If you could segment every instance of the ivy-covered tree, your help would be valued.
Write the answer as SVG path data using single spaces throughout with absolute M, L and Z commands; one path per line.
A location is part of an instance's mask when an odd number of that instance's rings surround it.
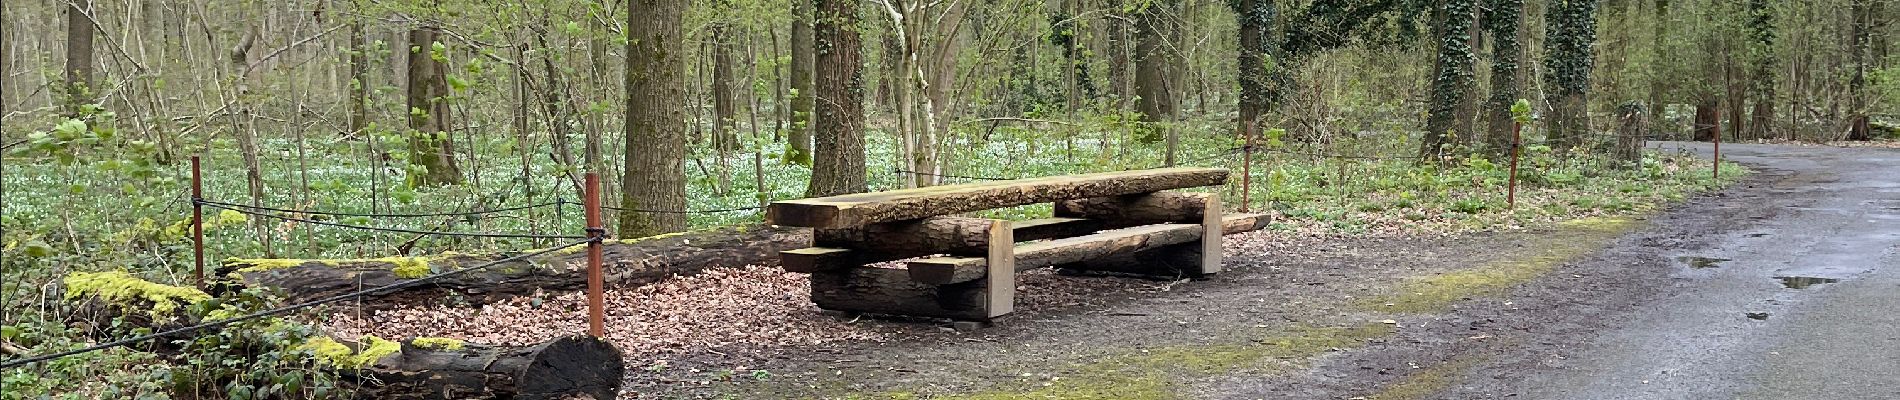
M 850 0 L 815 0 L 814 49 L 815 54 L 815 86 L 814 161 L 807 195 L 814 197 L 863 192 L 867 190 L 866 182 L 863 92 L 865 87 L 862 75 L 859 2 Z
M 1596 31 L 1595 13 L 1597 0 L 1552 0 L 1546 15 L 1545 61 L 1545 89 L 1550 111 L 1548 136 L 1554 148 L 1567 149 L 1581 145 L 1590 128 L 1587 110 Z
M 1469 122 L 1468 118 L 1459 118 L 1460 108 L 1475 89 L 1475 62 L 1471 42 L 1471 29 L 1477 8 L 1474 0 L 1447 0 L 1440 2 L 1435 12 L 1437 21 L 1434 38 L 1437 44 L 1437 53 L 1426 130 L 1421 141 L 1420 156 L 1428 160 L 1436 160 L 1443 156 L 1444 147 L 1451 137 L 1470 135 L 1474 127 L 1460 122 Z
M 1512 106 L 1521 96 L 1519 86 L 1519 66 L 1525 57 L 1518 35 L 1522 27 L 1523 0 L 1486 0 L 1482 15 L 1482 26 L 1491 47 L 1490 96 L 1482 113 L 1487 117 L 1486 149 L 1494 156 L 1507 155 L 1512 142 L 1513 130 Z
M 1769 0 L 1749 0 L 1748 13 L 1749 17 L 1748 30 L 1749 35 L 1748 58 L 1754 70 L 1749 74 L 1750 84 L 1749 89 L 1753 107 L 1746 137 L 1753 139 L 1769 139 L 1774 133 L 1776 102 L 1776 72 L 1778 55 L 1775 50 L 1776 30 L 1773 17 L 1775 11 Z

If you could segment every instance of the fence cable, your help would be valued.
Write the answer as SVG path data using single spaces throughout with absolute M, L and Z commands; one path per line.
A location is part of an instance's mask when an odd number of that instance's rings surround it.
M 289 209 L 247 205 L 209 200 L 199 200 L 198 203 L 210 205 L 297 214 L 323 215 L 355 217 L 391 218 L 461 216 L 482 215 L 545 207 L 558 205 L 563 202 L 553 202 L 466 212 L 410 213 L 386 213 L 382 214 L 368 213 L 335 212 L 323 211 Z
M 471 232 L 428 231 L 394 228 L 373 227 L 338 223 L 284 216 L 247 210 L 235 207 L 228 207 L 215 203 L 198 200 L 193 200 L 194 203 L 214 208 L 287 221 L 306 223 L 352 229 L 438 236 L 471 237 L 506 238 L 557 239 L 583 239 L 587 236 L 547 235 L 505 233 Z

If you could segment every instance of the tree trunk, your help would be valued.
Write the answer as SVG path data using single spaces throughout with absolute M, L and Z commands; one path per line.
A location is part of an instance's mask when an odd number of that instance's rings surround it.
M 66 30 L 66 59 L 65 72 L 67 97 L 65 104 L 69 116 L 78 116 L 78 105 L 91 103 L 94 91 L 94 28 L 90 19 L 85 15 L 91 11 L 90 0 L 73 0 L 66 9 L 67 13 Z
M 1867 73 L 1869 69 L 1870 38 L 1872 15 L 1869 4 L 1863 1 L 1854 1 L 1850 7 L 1850 16 L 1852 20 L 1849 35 L 1849 60 L 1853 68 L 1848 85 L 1849 98 L 1848 113 L 1848 129 L 1847 140 L 1863 141 L 1872 139 L 1871 130 L 1867 107 Z
M 1773 15 L 1774 11 L 1766 0 L 1750 0 L 1748 8 L 1750 14 L 1749 33 L 1752 48 L 1750 52 L 1754 69 L 1749 78 L 1750 94 L 1754 105 L 1747 137 L 1753 139 L 1767 139 L 1773 137 L 1774 132 L 1776 68 L 1778 58 L 1773 50 L 1776 36 Z
M 1510 154 L 1514 132 L 1514 116 L 1510 110 L 1520 95 L 1518 76 L 1519 65 L 1523 62 L 1524 56 L 1518 35 L 1524 6 L 1522 0 L 1488 0 L 1488 11 L 1483 13 L 1483 24 L 1492 48 L 1491 95 L 1485 111 L 1488 121 L 1486 148 L 1494 158 L 1502 159 Z
M 620 213 L 619 237 L 629 238 L 681 231 L 686 228 L 686 216 L 680 213 L 686 206 L 684 166 L 686 140 L 684 128 L 686 102 L 681 18 L 689 5 L 683 0 L 635 0 L 627 2 L 629 41 L 626 46 L 627 68 L 625 72 L 628 99 L 625 120 L 626 136 L 624 154 L 627 161 L 621 182 L 621 207 L 629 209 Z M 642 209 L 672 212 L 648 213 L 632 211 Z
M 863 83 L 861 77 L 861 46 L 858 28 L 858 2 L 842 0 L 815 0 L 816 21 L 814 47 L 819 54 L 815 61 L 815 92 L 819 105 L 816 109 L 814 165 L 807 195 L 815 197 L 864 192 L 866 188 L 865 149 L 863 126 L 864 120 L 862 105 Z
M 407 65 L 407 102 L 409 109 L 409 163 L 423 170 L 419 173 L 411 171 L 408 181 L 411 187 L 460 184 L 463 178 L 454 156 L 450 109 L 446 98 L 450 95 L 447 82 L 446 49 L 436 50 L 441 29 L 430 25 L 423 25 L 409 30 L 410 50 Z
M 1612 149 L 1612 155 L 1617 160 L 1622 161 L 1621 166 L 1627 168 L 1632 168 L 1640 166 L 1641 152 L 1644 142 L 1643 137 L 1647 132 L 1648 117 L 1645 113 L 1645 108 L 1639 103 L 1632 102 L 1620 106 L 1617 111 L 1619 121 L 1616 140 Z
M 1549 100 L 1552 110 L 1549 135 L 1553 146 L 1561 150 L 1580 146 L 1590 131 L 1587 95 L 1590 88 L 1590 74 L 1594 64 L 1592 56 L 1596 33 L 1595 12 L 1597 0 L 1559 0 L 1551 4 L 1546 16 L 1546 81 L 1553 98 Z
M 1171 2 L 1154 2 L 1145 6 L 1139 14 L 1136 24 L 1138 32 L 1135 53 L 1136 75 L 1134 83 L 1137 99 L 1137 111 L 1142 114 L 1144 121 L 1156 122 L 1173 120 L 1175 114 L 1175 102 L 1166 82 L 1173 52 L 1167 43 L 1173 32 L 1168 29 L 1171 25 L 1168 20 L 1170 10 L 1164 9 Z
M 1670 80 L 1655 78 L 1664 76 L 1666 63 L 1651 61 L 1648 66 L 1652 78 L 1649 81 L 1649 96 L 1648 113 L 1653 119 L 1651 123 L 1652 136 L 1676 140 L 1678 132 L 1664 132 L 1656 131 L 1669 125 L 1663 117 L 1666 110 Z M 1654 0 L 1653 17 L 1656 21 L 1651 44 L 1651 60 L 1661 60 L 1666 58 L 1665 39 L 1670 33 L 1669 27 L 1674 23 L 1670 19 L 1670 0 Z
M 1454 143 L 1450 138 L 1466 137 L 1473 130 L 1459 114 L 1475 87 L 1475 63 L 1470 45 L 1472 24 L 1477 8 L 1474 0 L 1448 0 L 1440 4 L 1435 11 L 1437 48 L 1429 115 L 1418 155 L 1423 159 L 1435 162 L 1443 160 L 1445 145 Z
M 349 135 L 364 135 L 365 140 L 377 140 L 364 132 L 368 123 L 368 88 L 370 84 L 367 79 L 367 54 L 368 50 L 363 25 L 363 16 L 345 16 L 350 19 L 349 26 L 349 39 L 350 53 L 347 58 L 351 85 L 348 89 L 348 107 L 350 114 L 348 129 Z M 356 7 L 359 11 L 362 7 L 359 3 Z
M 723 24 L 713 24 L 706 38 L 713 56 L 712 93 L 715 114 L 714 127 L 714 147 L 718 155 L 723 159 L 738 148 L 736 128 L 738 100 L 735 96 L 739 86 L 734 77 L 734 48 L 731 28 Z
M 792 123 L 786 138 L 790 144 L 787 154 L 788 163 L 810 166 L 812 159 L 812 139 L 811 132 L 815 92 L 813 90 L 813 53 L 812 0 L 793 0 L 793 17 L 790 42 L 791 52 L 790 78 L 793 95 L 791 99 Z
M 1239 0 L 1232 2 L 1238 25 L 1238 41 L 1237 78 L 1239 85 L 1239 109 L 1238 132 L 1242 135 L 1258 135 L 1260 119 L 1277 101 L 1271 91 L 1275 85 L 1270 80 L 1275 76 L 1272 70 L 1282 67 L 1267 60 L 1279 58 L 1277 42 L 1268 38 L 1268 29 L 1275 21 L 1275 9 L 1272 0 Z

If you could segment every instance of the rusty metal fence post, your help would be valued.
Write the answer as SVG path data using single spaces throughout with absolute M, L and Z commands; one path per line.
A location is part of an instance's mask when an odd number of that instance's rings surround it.
M 194 276 L 197 287 L 201 290 L 205 288 L 204 271 L 204 251 L 202 205 L 203 196 L 202 185 L 202 177 L 200 156 L 194 155 L 190 157 L 191 171 L 192 230 L 193 237 L 194 257 Z
M 604 337 L 604 302 L 603 251 L 602 246 L 606 235 L 601 219 L 600 187 L 597 173 L 588 171 L 585 175 L 585 188 L 584 199 L 586 231 L 591 240 L 588 245 L 587 254 L 589 330 L 590 335 L 597 337 Z

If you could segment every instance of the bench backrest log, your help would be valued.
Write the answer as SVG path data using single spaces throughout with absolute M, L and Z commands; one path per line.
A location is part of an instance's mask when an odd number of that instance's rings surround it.
M 1229 173 L 1226 169 L 1181 167 L 1062 176 L 939 186 L 773 202 L 766 210 L 768 223 L 779 225 L 831 229 L 853 228 L 873 224 L 917 219 L 998 208 L 1076 199 L 1148 193 L 1166 190 L 1225 184 Z

